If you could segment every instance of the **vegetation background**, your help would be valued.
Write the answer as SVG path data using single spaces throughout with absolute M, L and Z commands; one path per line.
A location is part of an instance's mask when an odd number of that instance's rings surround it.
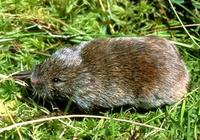
M 55 139 L 80 139 L 87 140 L 91 139 L 96 140 L 101 139 L 112 140 L 117 139 L 121 140 L 128 139 L 132 140 L 141 139 L 170 140 L 191 139 L 200 140 L 200 45 L 198 45 L 200 41 L 200 1 L 198 0 L 132 0 L 0 0 L 0 139 L 32 139 L 36 140 Z M 101 37 L 136 36 L 143 36 L 151 34 L 156 35 L 173 40 L 181 54 L 187 66 L 190 76 L 190 83 L 189 90 L 182 102 L 174 105 L 145 112 L 138 112 L 132 109 L 116 112 L 109 111 L 100 113 L 101 115 L 110 117 L 110 120 L 86 118 L 80 119 L 60 119 L 31 124 L 9 130 L 5 127 L 17 123 L 57 115 L 58 112 L 53 112 L 49 110 L 30 98 L 24 98 L 25 88 L 22 82 L 16 81 L 9 77 L 9 75 L 22 70 L 29 70 L 36 64 L 42 61 L 50 54 L 61 47 L 77 44 L 83 41 Z M 137 125 L 113 119 L 114 118 L 119 118 L 144 124 L 144 126 Z M 163 128 L 163 130 L 156 128 L 149 128 L 147 125 Z M 4 127 L 5 131 L 2 131 Z

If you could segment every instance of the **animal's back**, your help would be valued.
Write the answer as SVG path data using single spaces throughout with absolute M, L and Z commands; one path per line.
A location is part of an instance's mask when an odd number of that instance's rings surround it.
M 90 78 L 89 79 L 91 85 L 88 85 L 88 89 L 92 89 L 94 91 L 83 92 L 84 99 L 88 98 L 98 106 L 109 107 L 119 106 L 129 104 L 136 106 L 134 107 L 150 108 L 166 104 L 170 104 L 180 99 L 186 91 L 186 87 L 188 79 L 185 67 L 176 49 L 169 41 L 155 37 L 146 37 L 144 38 L 127 38 L 105 39 L 92 41 L 86 44 L 81 51 L 82 63 L 83 68 Z

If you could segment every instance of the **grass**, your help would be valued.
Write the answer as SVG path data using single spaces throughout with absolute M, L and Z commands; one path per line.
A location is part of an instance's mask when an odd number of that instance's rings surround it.
M 182 0 L 171 0 L 171 6 L 169 1 L 159 0 L 152 1 L 144 0 L 134 2 L 130 0 L 103 0 L 96 0 L 92 1 L 86 0 L 46 0 L 40 1 L 18 0 L 0 0 L 0 87 L 0 127 L 4 128 L 13 124 L 28 121 L 33 121 L 26 125 L 1 132 L 0 128 L 0 139 L 63 139 L 95 139 L 106 139 L 110 140 L 117 139 L 162 139 L 193 139 L 197 140 L 200 139 L 200 92 L 199 88 L 200 84 L 200 49 L 198 44 L 200 44 L 200 2 L 196 0 L 186 3 Z M 23 100 L 24 87 L 7 77 L 9 75 L 18 71 L 31 69 L 36 64 L 44 60 L 50 54 L 61 47 L 79 43 L 85 40 L 90 40 L 94 38 L 105 37 L 130 36 L 142 36 L 151 34 L 156 35 L 173 40 L 176 44 L 187 66 L 190 76 L 190 89 L 181 103 L 141 113 L 133 110 L 127 110 L 116 112 L 109 111 L 100 113 L 103 116 L 109 117 L 111 119 L 100 118 L 96 119 L 92 118 L 75 119 L 67 117 L 64 119 L 59 119 L 48 121 L 40 121 L 34 124 L 34 120 L 40 120 L 47 117 L 58 116 L 60 112 L 52 112 L 31 99 Z M 115 118 L 127 120 L 162 128 L 165 130 L 156 129 L 117 120 Z

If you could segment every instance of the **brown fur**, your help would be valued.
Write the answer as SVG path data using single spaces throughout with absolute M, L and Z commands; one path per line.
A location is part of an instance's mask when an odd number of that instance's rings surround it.
M 108 108 L 126 105 L 132 105 L 141 108 L 152 108 L 166 104 L 171 104 L 181 99 L 186 91 L 188 80 L 188 75 L 185 67 L 175 47 L 168 40 L 155 37 L 144 37 L 142 38 L 126 38 L 100 39 L 94 40 L 78 46 L 74 46 L 70 48 L 66 48 L 59 50 L 37 68 L 36 68 L 31 77 L 33 82 L 36 78 L 39 84 L 34 83 L 33 87 L 35 88 L 37 93 L 44 98 L 49 98 L 60 97 L 64 100 L 68 98 L 77 104 L 81 108 L 86 111 L 90 111 L 98 107 L 104 107 Z M 52 82 L 52 78 L 59 78 L 58 82 Z

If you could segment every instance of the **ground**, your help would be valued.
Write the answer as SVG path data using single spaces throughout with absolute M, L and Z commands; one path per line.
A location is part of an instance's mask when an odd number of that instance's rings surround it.
M 199 88 L 200 82 L 200 44 L 200 14 L 200 2 L 197 0 L 190 1 L 178 0 L 157 0 L 153 1 L 147 0 L 138 0 L 134 1 L 130 0 L 63 0 L 58 1 L 54 0 L 0 0 L 0 107 L 0 139 L 75 139 L 95 139 L 93 140 L 102 139 L 128 139 L 132 140 L 139 139 L 153 139 L 151 140 L 178 139 L 200 139 L 200 92 Z M 61 115 L 60 113 L 48 110 L 48 109 L 30 98 L 24 98 L 25 87 L 23 83 L 12 79 L 8 75 L 21 71 L 30 69 L 43 60 L 50 54 L 59 48 L 76 44 L 86 40 L 90 40 L 94 38 L 128 36 L 143 36 L 147 35 L 155 35 L 172 40 L 176 45 L 188 69 L 190 76 L 190 82 L 188 91 L 183 100 L 176 104 L 153 110 L 142 112 L 135 111 L 134 109 L 128 109 L 116 112 L 109 111 L 105 112 L 100 112 L 98 116 L 107 116 L 108 118 L 100 118 L 93 116 L 97 119 L 88 118 L 86 115 L 84 119 L 56 119 L 48 118 L 52 121 L 35 122 L 19 127 L 14 127 L 12 130 L 5 127 L 22 122 L 32 121 L 53 116 Z M 115 119 L 124 119 L 124 121 Z M 136 124 L 132 121 L 140 123 Z

